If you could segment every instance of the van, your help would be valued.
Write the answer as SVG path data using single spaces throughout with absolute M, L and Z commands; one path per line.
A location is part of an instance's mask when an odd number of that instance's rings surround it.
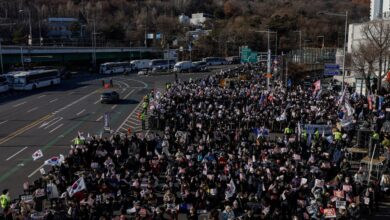
M 149 69 L 150 67 L 150 60 L 146 59 L 142 59 L 144 60 L 134 60 L 129 63 L 131 63 L 133 68 L 137 71 L 145 69 Z
M 176 72 L 188 72 L 192 71 L 193 67 L 193 65 L 191 61 L 183 61 L 176 63 L 174 66 L 173 71 Z

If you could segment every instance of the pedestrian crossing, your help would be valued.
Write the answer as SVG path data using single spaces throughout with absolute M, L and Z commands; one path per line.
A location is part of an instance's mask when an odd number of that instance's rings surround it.
M 141 132 L 142 130 L 142 122 L 140 118 L 143 108 L 142 107 L 142 101 L 141 103 L 137 105 L 137 106 L 130 114 L 120 126 L 116 131 L 124 134 L 128 134 L 129 132 L 134 133 Z M 145 130 L 147 130 L 147 127 L 148 115 L 145 115 Z

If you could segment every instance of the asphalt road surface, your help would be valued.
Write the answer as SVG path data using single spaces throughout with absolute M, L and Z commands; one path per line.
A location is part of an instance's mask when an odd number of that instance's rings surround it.
M 0 190 L 9 189 L 11 198 L 17 198 L 23 191 L 23 183 L 27 181 L 31 184 L 40 175 L 40 168 L 47 170 L 51 169 L 51 166 L 43 165 L 44 161 L 60 154 L 68 154 L 70 145 L 79 132 L 83 132 L 84 136 L 90 135 L 99 135 L 103 130 L 104 113 L 110 112 L 110 128 L 115 131 L 122 125 L 124 120 L 133 115 L 144 95 L 152 89 L 163 90 L 165 83 L 175 80 L 173 75 L 151 76 L 139 76 L 135 75 L 125 76 L 121 75 L 109 76 L 102 76 L 87 74 L 80 74 L 69 80 L 64 80 L 61 84 L 33 91 L 11 92 L 0 94 Z M 104 91 L 102 87 L 102 79 L 108 82 L 112 77 L 114 88 L 120 95 L 121 101 L 116 104 L 100 104 L 100 93 Z M 195 78 L 202 77 L 210 73 L 193 73 L 188 74 L 179 74 L 180 79 L 186 80 L 190 77 Z M 33 161 L 32 154 L 40 148 L 43 152 L 43 158 Z

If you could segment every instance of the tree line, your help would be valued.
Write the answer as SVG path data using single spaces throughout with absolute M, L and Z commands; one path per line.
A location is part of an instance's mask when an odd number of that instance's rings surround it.
M 0 36 L 4 42 L 11 44 L 27 44 L 26 37 L 29 31 L 29 20 L 31 20 L 34 40 L 47 33 L 46 19 L 50 17 L 75 17 L 84 19 L 86 23 L 86 30 L 91 34 L 95 23 L 98 41 L 107 45 L 138 46 L 145 46 L 145 33 L 163 33 L 163 39 L 146 42 L 150 46 L 165 47 L 169 44 L 174 47 L 187 46 L 191 41 L 185 33 L 195 28 L 179 23 L 178 16 L 182 14 L 189 16 L 193 13 L 202 12 L 212 15 L 213 19 L 205 24 L 203 28 L 212 30 L 208 36 L 204 36 L 195 42 L 191 42 L 194 56 L 221 55 L 234 55 L 238 53 L 238 46 L 247 45 L 257 51 L 264 51 L 267 44 L 266 34 L 255 31 L 264 30 L 270 30 L 278 32 L 278 40 L 272 39 L 272 45 L 282 51 L 286 51 L 297 48 L 299 44 L 299 36 L 296 31 L 301 31 L 305 46 L 317 47 L 322 44 L 317 36 L 324 36 L 325 46 L 343 46 L 344 20 L 341 18 L 324 16 L 317 13 L 321 11 L 341 12 L 348 10 L 351 15 L 351 22 L 368 19 L 369 13 L 369 1 L 365 0 L 241 0 L 101 0 L 17 0 L 13 1 L 1 0 L 0 5 Z M 176 41 L 178 45 L 171 45 Z

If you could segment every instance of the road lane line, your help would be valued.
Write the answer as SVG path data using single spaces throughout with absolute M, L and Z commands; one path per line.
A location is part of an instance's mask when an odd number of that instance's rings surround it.
M 99 121 L 104 117 L 102 116 L 100 116 L 96 121 L 98 122 Z
M 6 161 L 10 160 L 11 159 L 23 151 L 29 147 L 25 147 L 23 148 L 11 156 L 6 159 Z
M 118 106 L 116 105 L 115 105 L 111 107 L 112 110 Z
M 56 117 L 47 122 L 44 121 L 39 127 L 40 128 L 47 126 L 49 124 L 55 120 L 59 119 Z
M 142 103 L 141 101 L 138 105 L 138 106 L 137 105 L 129 115 L 117 129 L 116 132 L 118 132 L 121 128 L 129 119 L 130 118 L 131 118 L 137 109 L 139 105 L 140 107 Z
M 53 112 L 54 115 L 59 113 L 69 108 L 85 99 L 94 94 L 102 90 L 100 89 L 98 89 L 80 98 L 65 106 L 57 110 L 58 111 Z
M 51 133 L 53 132 L 64 125 L 63 123 L 59 125 L 50 131 L 48 132 Z
M 76 92 L 70 92 L 69 95 L 71 95 L 75 93 Z
M 83 124 L 86 122 L 84 121 L 80 121 L 68 129 L 59 136 L 53 139 L 48 143 L 44 146 L 42 147 L 42 151 L 46 151 L 45 150 L 50 148 L 60 140 L 60 139 L 74 131 L 78 128 Z M 9 177 L 21 169 L 20 167 L 16 166 L 15 166 L 0 174 L 0 183 L 4 182 Z M 32 160 L 32 159 L 30 155 L 29 157 L 21 161 L 25 164 L 33 161 Z M 118 116 L 112 118 L 112 121 L 116 121 L 118 118 L 120 114 L 116 115 Z M 38 169 L 28 176 L 30 177 L 33 176 L 35 173 L 39 171 L 39 169 Z M 48 115 L 52 117 L 53 117 L 54 114 Z M 42 164 L 40 168 L 44 166 Z M 45 120 L 45 118 L 41 119 L 44 120 Z M 42 121 L 38 122 L 39 123 Z
M 7 120 L 0 122 L 0 125 L 5 123 L 9 121 Z
M 59 99 L 57 97 L 56 99 L 54 99 L 48 102 L 51 103 L 55 102 Z
M 86 111 L 84 108 L 83 110 L 76 114 L 78 116 L 82 114 L 82 113 Z
M 95 105 L 99 103 L 100 101 L 100 99 L 98 100 L 94 103 Z
M 25 101 L 20 103 L 19 103 L 15 105 L 12 106 L 14 107 L 18 107 L 22 105 L 28 103 Z
M 31 178 L 34 174 L 35 176 L 35 172 L 36 173 L 45 165 L 43 164 L 40 166 L 30 174 L 29 173 L 28 178 Z
M 44 128 L 45 130 L 57 123 L 63 119 L 64 118 L 60 117 L 59 118 L 50 124 L 48 125 Z
M 25 126 L 10 134 L 5 137 L 0 139 L 0 145 L 5 143 L 15 137 L 21 134 L 34 127 L 45 120 L 48 119 L 54 115 L 50 114 L 49 114 Z
M 38 107 L 35 107 L 31 109 L 26 112 L 29 113 L 38 109 Z
M 135 90 L 135 89 L 131 90 L 124 98 L 125 99 L 132 94 Z
M 37 98 L 39 99 L 45 97 L 47 95 L 42 95 Z

